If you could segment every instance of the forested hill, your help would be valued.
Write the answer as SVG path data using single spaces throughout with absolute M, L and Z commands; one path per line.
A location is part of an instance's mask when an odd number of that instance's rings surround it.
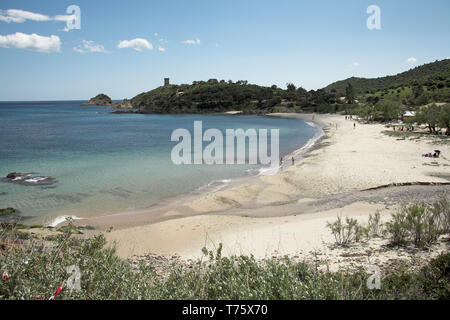
M 251 112 L 262 112 L 280 103 L 283 96 L 284 90 L 279 89 L 274 86 L 270 87 L 264 87 L 247 83 L 247 81 L 228 82 L 211 79 L 207 81 L 196 81 L 189 85 L 185 84 L 181 85 L 172 85 L 162 86 L 150 91 L 142 93 L 131 99 L 131 103 L 133 107 L 144 113 L 201 113 L 220 112 L 230 110 L 239 110 Z
M 450 58 L 432 63 L 422 65 L 405 72 L 396 75 L 370 79 L 366 78 L 358 78 L 354 77 L 344 80 L 335 82 L 324 88 L 327 92 L 335 92 L 339 95 L 344 95 L 346 86 L 350 83 L 353 87 L 355 94 L 369 93 L 373 93 L 380 90 L 402 86 L 407 86 L 416 84 L 420 84 L 428 86 L 432 83 L 437 85 L 441 84 L 446 85 L 446 82 L 450 80 Z

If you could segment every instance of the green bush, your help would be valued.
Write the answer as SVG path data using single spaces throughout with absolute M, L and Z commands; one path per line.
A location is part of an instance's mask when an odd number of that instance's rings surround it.
M 382 234 L 383 228 L 383 224 L 381 221 L 381 215 L 379 211 L 377 210 L 373 216 L 369 215 L 368 223 L 367 228 L 368 236 L 371 237 L 380 237 Z
M 430 210 L 431 210 L 433 215 L 438 222 L 440 233 L 445 234 L 449 234 L 450 236 L 450 203 L 448 199 L 444 196 L 441 199 L 433 204 Z
M 367 234 L 367 229 L 361 226 L 356 219 L 346 217 L 344 224 L 339 216 L 336 221 L 332 223 L 327 222 L 327 226 L 331 231 L 335 238 L 337 245 L 347 245 L 353 242 L 359 242 L 363 236 Z
M 320 272 L 313 266 L 304 262 L 295 262 L 287 257 L 280 259 L 273 258 L 260 261 L 251 256 L 242 256 L 222 257 L 221 247 L 215 252 L 204 249 L 205 261 L 198 260 L 187 268 L 177 264 L 168 265 L 164 276 L 160 276 L 151 268 L 141 263 L 138 269 L 133 269 L 131 265 L 117 257 L 113 248 L 105 247 L 106 240 L 102 235 L 87 239 L 77 239 L 72 237 L 69 229 L 61 235 L 58 235 L 52 247 L 45 247 L 34 239 L 26 246 L 11 247 L 3 251 L 0 257 L 0 271 L 10 274 L 9 280 L 0 280 L 0 299 L 48 299 L 59 286 L 63 285 L 63 289 L 56 299 L 253 299 L 394 299 L 449 299 L 449 254 L 438 257 L 419 273 L 413 273 L 408 270 L 390 271 L 382 276 L 381 290 L 369 290 L 366 285 L 369 275 L 362 270 L 350 273 L 340 272 Z M 66 268 L 72 265 L 78 266 L 81 272 L 80 290 L 70 290 L 67 285 L 70 275 Z M 356 227 L 352 221 L 346 225 Z
M 430 206 L 416 204 L 404 208 L 398 213 L 392 215 L 392 220 L 386 223 L 386 233 L 390 236 L 392 244 L 404 246 L 410 243 L 422 248 L 430 245 L 436 242 L 439 236 L 442 232 L 441 223 L 441 214 L 440 207 L 436 206 L 433 211 Z
M 445 300 L 450 300 L 450 253 L 446 253 L 441 255 L 435 259 L 432 260 L 429 265 L 423 268 L 421 276 L 421 281 L 423 284 L 423 290 L 425 294 L 436 299 Z

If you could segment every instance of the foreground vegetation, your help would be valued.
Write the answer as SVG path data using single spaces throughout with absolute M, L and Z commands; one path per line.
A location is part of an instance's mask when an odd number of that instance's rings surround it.
M 405 206 L 398 212 L 393 214 L 391 219 L 383 224 L 379 211 L 369 217 L 367 225 L 360 224 L 356 219 L 347 217 L 344 222 L 340 217 L 333 223 L 328 222 L 327 225 L 334 236 L 337 245 L 347 245 L 353 242 L 358 242 L 368 240 L 373 237 L 387 237 L 392 245 L 397 246 L 407 246 L 411 244 L 420 248 L 426 248 L 436 243 L 441 235 L 446 235 L 450 237 L 450 203 L 446 194 L 433 204 L 428 204 L 422 203 Z
M 28 238 L 17 245 L 4 246 L 0 252 L 0 271 L 3 275 L 0 284 L 0 299 L 205 299 L 446 299 L 450 299 L 450 253 L 442 254 L 418 272 L 412 272 L 406 268 L 399 268 L 382 275 L 380 289 L 369 289 L 367 283 L 369 276 L 363 268 L 351 273 L 322 271 L 309 262 L 296 262 L 288 258 L 258 261 L 252 256 L 242 256 L 222 257 L 220 246 L 216 252 L 203 250 L 204 258 L 194 263 L 187 268 L 177 264 L 169 266 L 164 277 L 157 274 L 153 268 L 141 263 L 137 271 L 127 262 L 118 258 L 113 248 L 107 247 L 104 236 L 100 235 L 87 239 L 80 239 L 73 236 L 74 227 L 67 227 L 49 245 L 36 238 Z M 373 234 L 380 232 L 373 224 L 369 231 Z M 8 232 L 18 232 L 17 230 L 3 231 L 5 237 Z

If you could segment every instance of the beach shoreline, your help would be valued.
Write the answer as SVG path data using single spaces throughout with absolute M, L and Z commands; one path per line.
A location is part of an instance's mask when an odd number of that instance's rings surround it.
M 290 167 L 291 163 L 290 159 L 294 156 L 296 163 L 307 155 L 308 150 L 312 149 L 317 142 L 323 137 L 324 133 L 325 124 L 311 119 L 312 114 L 303 114 L 299 116 L 283 113 L 266 114 L 267 117 L 276 117 L 301 120 L 315 128 L 316 132 L 314 136 L 304 145 L 283 156 L 290 161 L 284 161 L 283 165 L 275 169 L 270 167 L 261 166 L 256 169 L 252 169 L 255 173 L 219 180 L 213 180 L 206 184 L 188 192 L 162 199 L 155 203 L 147 207 L 132 209 L 124 211 L 112 212 L 105 212 L 95 215 L 89 215 L 85 209 L 67 210 L 43 217 L 37 217 L 29 221 L 29 223 L 38 224 L 42 224 L 55 227 L 64 223 L 65 217 L 72 217 L 80 223 L 93 223 L 97 228 L 104 229 L 111 226 L 117 228 L 121 228 L 163 221 L 169 219 L 191 215 L 192 211 L 183 209 L 181 214 L 176 216 L 175 215 L 160 214 L 175 208 L 180 204 L 194 200 L 198 197 L 242 184 L 255 182 L 260 176 L 276 174 L 280 169 L 282 170 Z M 123 223 L 125 218 L 130 221 Z M 120 219 L 121 215 L 124 219 Z
M 379 209 L 385 219 L 398 209 L 400 204 L 415 200 L 428 200 L 450 190 L 448 186 L 416 186 L 390 187 L 369 191 L 364 190 L 392 183 L 421 182 L 445 183 L 449 181 L 446 175 L 450 162 L 445 156 L 438 159 L 427 159 L 420 157 L 424 150 L 432 149 L 433 145 L 426 141 L 418 140 L 397 140 L 382 133 L 385 128 L 383 124 L 365 124 L 347 120 L 342 115 L 315 115 L 315 120 L 326 124 L 326 135 L 316 143 L 303 160 L 275 175 L 253 177 L 252 181 L 229 186 L 216 192 L 208 193 L 158 212 L 161 221 L 148 223 L 141 219 L 133 226 L 127 226 L 123 218 L 98 221 L 89 220 L 84 223 L 96 222 L 98 227 L 113 222 L 119 227 L 106 235 L 108 242 L 116 245 L 119 256 L 126 258 L 148 254 L 169 256 L 177 255 L 184 259 L 194 259 L 200 257 L 203 246 L 214 250 L 222 242 L 225 254 L 252 254 L 260 258 L 280 255 L 301 256 L 301 252 L 311 252 L 315 250 L 326 250 L 334 241 L 325 223 L 339 216 L 350 216 L 362 221 Z M 440 147 L 444 155 L 450 154 L 450 148 L 446 145 Z M 133 221 L 139 216 L 128 216 L 128 222 Z M 313 117 L 302 113 L 301 117 Z M 141 218 L 147 215 L 143 212 Z
M 336 247 L 327 223 L 335 220 L 338 216 L 355 218 L 362 223 L 367 222 L 368 216 L 378 211 L 385 221 L 403 205 L 413 202 L 429 202 L 436 200 L 443 194 L 450 194 L 450 173 L 450 160 L 446 157 L 450 152 L 448 145 L 439 145 L 443 155 L 437 159 L 420 157 L 423 153 L 436 148 L 429 140 L 407 139 L 399 140 L 382 132 L 387 128 L 382 124 L 369 124 L 347 119 L 341 115 L 319 114 L 268 114 L 275 117 L 297 118 L 320 127 L 321 131 L 303 147 L 291 152 L 278 173 L 270 175 L 254 175 L 231 179 L 224 184 L 214 185 L 172 198 L 165 199 L 149 208 L 82 218 L 76 213 L 66 211 L 65 216 L 75 215 L 74 225 L 93 227 L 84 229 L 82 237 L 89 237 L 101 233 L 105 234 L 108 244 L 115 247 L 119 257 L 133 261 L 159 256 L 184 260 L 195 260 L 202 257 L 202 248 L 215 251 L 222 243 L 224 255 L 252 255 L 259 259 L 288 256 L 296 260 L 320 261 L 321 266 L 335 270 L 364 265 L 370 260 L 389 267 L 391 260 L 397 259 L 397 250 L 388 250 L 388 239 L 379 239 L 345 248 Z M 427 254 L 403 252 L 400 258 L 411 263 L 420 254 L 424 261 L 448 249 L 448 245 L 441 241 Z M 290 158 L 295 155 L 295 164 L 291 165 Z M 367 258 L 367 250 L 376 254 Z M 54 223 L 54 228 L 63 225 Z M 58 222 L 65 220 L 60 217 Z

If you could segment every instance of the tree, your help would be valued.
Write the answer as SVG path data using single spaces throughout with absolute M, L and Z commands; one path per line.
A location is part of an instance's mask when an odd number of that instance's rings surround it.
M 413 92 L 414 98 L 416 99 L 424 93 L 424 91 L 423 86 L 417 83 L 416 82 L 413 86 L 412 90 Z
M 399 114 L 400 110 L 400 106 L 398 103 L 390 101 L 379 101 L 379 102 L 375 104 L 374 112 L 375 116 L 374 114 L 375 119 L 379 119 L 385 121 L 389 121 L 394 119 L 398 119 Z
M 447 105 L 442 106 L 439 114 L 439 126 L 443 128 L 446 128 L 446 135 L 449 136 L 450 134 L 450 104 L 445 104 Z
M 296 86 L 292 83 L 287 83 L 286 86 L 287 86 L 287 90 L 290 91 L 294 91 L 296 90 Z
M 346 93 L 345 95 L 347 100 L 349 104 L 351 104 L 353 103 L 355 99 L 355 95 L 353 87 L 349 82 L 347 86 L 346 89 Z
M 416 117 L 416 121 L 421 124 L 426 124 L 428 127 L 430 134 L 436 134 L 436 126 L 439 125 L 440 121 L 440 114 L 441 110 L 440 109 L 436 104 L 431 104 L 433 105 L 422 107 L 417 113 Z

